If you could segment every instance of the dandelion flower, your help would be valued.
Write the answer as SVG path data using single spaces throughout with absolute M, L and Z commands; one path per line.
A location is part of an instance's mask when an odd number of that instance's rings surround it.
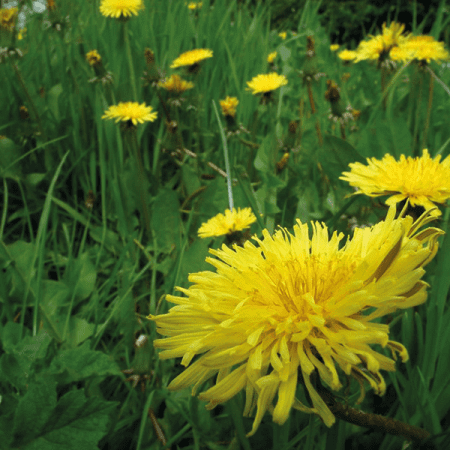
M 188 9 L 193 10 L 200 9 L 202 6 L 202 2 L 190 2 L 187 4 L 188 8 Z
M 361 41 L 356 51 L 356 55 L 355 62 L 358 62 L 362 60 L 379 60 L 381 61 L 387 58 L 391 49 L 404 43 L 409 37 L 408 35 L 403 33 L 405 25 L 394 22 L 393 21 L 388 28 L 384 22 L 381 35 L 373 36 L 367 41 Z
M 231 212 L 228 208 L 223 215 L 220 213 L 209 220 L 205 223 L 203 223 L 198 232 L 199 236 L 203 238 L 218 236 L 229 234 L 249 228 L 251 224 L 255 222 L 256 218 L 252 212 L 251 208 L 236 209 L 234 208 Z
M 16 20 L 18 16 L 18 9 L 17 7 L 14 7 L 10 8 L 0 8 L 0 26 L 10 31 L 12 31 L 15 25 Z
M 378 395 L 383 395 L 387 387 L 380 370 L 394 371 L 397 353 L 404 362 L 408 359 L 408 352 L 402 344 L 389 339 L 389 326 L 374 320 L 392 312 L 421 304 L 425 301 L 427 284 L 421 280 L 424 265 L 433 258 L 438 248 L 437 237 L 444 232 L 434 228 L 418 231 L 421 226 L 431 221 L 427 212 L 414 222 L 411 216 L 395 219 L 396 209 L 391 206 L 385 220 L 372 227 L 355 229 L 353 237 L 342 246 L 343 233 L 334 232 L 330 239 L 327 228 L 323 223 L 313 223 L 311 239 L 308 225 L 297 221 L 293 235 L 281 227 L 272 237 L 266 229 L 261 240 L 254 236 L 255 245 L 247 240 L 243 248 L 236 245 L 210 251 L 216 258 L 208 257 L 206 261 L 216 268 L 216 272 L 207 271 L 191 274 L 188 279 L 193 284 L 188 289 L 177 287 L 186 297 L 167 296 L 168 300 L 176 304 L 167 314 L 148 317 L 156 323 L 158 332 L 165 337 L 154 341 L 155 347 L 164 349 L 159 355 L 161 359 L 182 357 L 181 364 L 187 368 L 169 384 L 169 389 L 175 390 L 193 386 L 193 395 L 209 379 L 216 376 L 215 384 L 199 395 L 199 399 L 208 401 L 207 409 L 211 409 L 245 390 L 246 396 L 244 415 L 256 414 L 250 435 L 255 433 L 266 411 L 272 414 L 273 421 L 281 425 L 286 422 L 292 408 L 319 415 L 328 427 L 336 420 L 309 378 L 314 373 L 333 390 L 341 389 L 340 372 L 357 379 L 361 388 L 360 402 L 364 396 L 364 383 L 368 382 Z M 299 382 L 310 396 L 311 405 L 305 405 L 295 396 Z M 393 360 L 371 347 L 375 344 L 391 349 Z
M 173 74 L 163 82 L 162 81 L 158 82 L 158 86 L 170 91 L 177 93 L 182 93 L 189 89 L 193 89 L 194 85 L 193 83 L 182 79 L 179 75 Z
M 450 56 L 448 51 L 444 47 L 444 43 L 436 41 L 432 36 L 422 35 L 420 36 L 412 36 L 398 47 L 392 49 L 390 56 L 392 60 L 398 60 L 405 62 L 415 59 L 419 61 L 425 61 L 429 64 L 431 60 L 438 62 L 449 59 Z
M 116 119 L 116 124 L 120 121 L 131 121 L 135 126 L 139 123 L 143 123 L 146 121 L 154 121 L 157 117 L 157 112 L 152 112 L 152 106 L 146 106 L 145 103 L 140 104 L 136 102 L 121 102 L 117 105 L 114 105 L 109 107 L 109 108 L 102 117 L 102 119 Z
M 101 57 L 97 50 L 92 50 L 87 53 L 86 54 L 86 59 L 89 65 L 92 66 L 98 65 L 101 61 Z
M 342 50 L 338 55 L 338 57 L 342 60 L 346 62 L 355 60 L 357 56 L 356 51 L 348 50 Z
M 424 148 L 422 157 L 413 158 L 402 155 L 399 161 L 395 160 L 390 154 L 386 154 L 381 161 L 374 158 L 367 158 L 368 165 L 364 165 L 358 162 L 350 164 L 351 172 L 344 172 L 340 179 L 347 181 L 359 190 L 354 194 L 363 194 L 373 197 L 384 195 L 392 195 L 387 199 L 386 204 L 393 205 L 408 198 L 412 206 L 419 205 L 428 210 L 436 207 L 435 203 L 442 204 L 450 197 L 450 155 L 440 163 L 441 156 L 439 155 L 433 159 L 429 155 L 428 150 Z M 438 216 L 442 214 L 438 209 L 434 209 L 431 215 Z
M 101 14 L 107 17 L 119 18 L 122 17 L 130 17 L 133 15 L 138 15 L 139 10 L 145 9 L 142 0 L 101 0 L 100 10 Z
M 188 51 L 182 54 L 172 62 L 171 68 L 176 68 L 184 66 L 192 66 L 207 58 L 214 56 L 212 50 L 206 49 L 193 49 L 195 50 Z
M 283 40 L 285 40 L 287 36 L 287 32 L 285 31 L 283 31 L 279 33 L 278 36 Z
M 330 46 L 330 50 L 334 52 L 337 51 L 340 47 L 340 45 L 338 44 L 331 44 Z
M 267 62 L 270 64 L 272 64 L 277 56 L 277 52 L 275 51 L 269 54 L 267 58 Z
M 251 81 L 247 82 L 248 88 L 245 90 L 253 90 L 252 94 L 265 93 L 272 91 L 282 86 L 287 85 L 288 81 L 284 75 L 280 75 L 274 72 L 267 74 L 261 74 L 254 77 Z
M 239 101 L 236 97 L 232 97 L 228 96 L 223 100 L 220 100 L 220 104 L 222 111 L 223 115 L 226 116 L 235 117 L 236 111 L 236 109 L 239 103 Z

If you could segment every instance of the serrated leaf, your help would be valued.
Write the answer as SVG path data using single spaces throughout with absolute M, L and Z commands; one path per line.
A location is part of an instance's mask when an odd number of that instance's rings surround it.
M 85 397 L 84 391 L 78 390 L 71 391 L 63 396 L 56 403 L 56 383 L 48 380 L 40 380 L 30 386 L 28 392 L 20 402 L 16 412 L 14 424 L 14 440 L 11 446 L 26 450 L 98 450 L 97 443 L 107 433 L 109 418 L 112 410 L 117 403 L 104 401 L 96 397 L 90 398 Z
M 94 376 L 102 376 L 115 375 L 119 373 L 119 369 L 113 359 L 112 359 L 104 353 L 99 351 L 90 350 L 89 346 L 89 342 L 85 342 L 82 346 L 72 349 L 63 351 L 56 356 L 52 361 L 48 373 L 58 375 L 57 379 L 60 383 L 64 384 L 85 379 Z

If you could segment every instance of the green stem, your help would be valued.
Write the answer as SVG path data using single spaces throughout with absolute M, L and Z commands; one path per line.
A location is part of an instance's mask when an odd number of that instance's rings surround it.
M 426 147 L 426 143 L 430 122 L 431 113 L 433 100 L 434 82 L 434 79 L 430 72 L 429 93 L 427 108 L 427 111 L 425 125 L 423 133 L 422 141 L 420 150 L 419 151 Z
M 124 30 L 123 28 L 124 33 L 125 47 L 129 68 L 129 72 L 131 80 L 131 85 L 133 93 L 134 101 L 138 101 L 137 89 L 136 84 L 136 79 L 134 69 L 133 61 L 131 51 L 131 47 L 127 25 L 128 21 L 124 23 Z
M 317 383 L 316 389 L 331 411 L 335 416 L 349 423 L 359 426 L 370 428 L 385 433 L 404 437 L 409 440 L 418 441 L 422 441 L 430 437 L 430 433 L 422 428 L 416 427 L 392 418 L 383 416 L 376 414 L 363 412 L 356 409 L 340 403 L 336 401 L 333 395 L 319 383 Z
M 144 218 L 144 223 L 148 239 L 150 239 L 152 235 L 151 233 L 150 218 L 150 214 L 148 206 L 146 191 L 146 182 L 143 165 L 142 158 L 139 146 L 137 140 L 137 131 L 135 127 L 133 127 L 130 138 L 133 155 L 134 155 L 136 162 L 138 174 L 138 181 L 141 201 L 142 207 L 142 214 Z

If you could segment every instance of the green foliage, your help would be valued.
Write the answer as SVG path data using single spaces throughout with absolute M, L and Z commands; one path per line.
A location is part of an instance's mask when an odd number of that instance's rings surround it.
M 202 223 L 229 207 L 221 130 L 225 131 L 235 207 L 251 207 L 258 219 L 249 231 L 260 236 L 262 228 L 292 227 L 296 221 L 323 220 L 329 228 L 349 235 L 351 227 L 370 225 L 386 215 L 384 202 L 361 196 L 347 197 L 353 190 L 338 178 L 350 163 L 387 154 L 413 156 L 428 148 L 432 154 L 448 155 L 450 111 L 448 64 L 429 66 L 437 78 L 412 64 L 387 74 L 384 93 L 380 73 L 375 63 L 343 64 L 329 46 L 336 37 L 346 42 L 378 31 L 366 22 L 400 19 L 411 2 L 374 6 L 374 2 L 315 1 L 294 2 L 204 1 L 201 9 L 190 12 L 182 0 L 145 1 L 145 9 L 125 22 L 101 16 L 98 1 L 56 2 L 57 9 L 28 16 L 24 40 L 0 28 L 0 48 L 19 48 L 24 57 L 2 57 L 0 101 L 0 205 L 0 449 L 75 449 L 246 448 L 358 448 L 372 439 L 382 450 L 402 448 L 403 438 L 370 435 L 342 421 L 328 430 L 319 419 L 296 410 L 283 428 L 273 424 L 268 415 L 255 436 L 246 438 L 253 419 L 241 417 L 245 398 L 240 392 L 231 402 L 210 412 L 189 391 L 169 392 L 166 385 L 184 369 L 175 360 L 160 361 L 152 344 L 158 334 L 146 316 L 166 312 L 171 306 L 164 298 L 178 286 L 187 287 L 189 274 L 213 269 L 205 260 L 209 249 L 221 247 L 227 238 L 199 239 L 197 232 Z M 409 349 L 411 360 L 386 377 L 389 392 L 381 402 L 369 392 L 361 408 L 425 427 L 433 434 L 446 433 L 450 401 L 450 369 L 446 346 L 450 339 L 449 279 L 450 241 L 446 236 L 435 260 L 426 267 L 430 291 L 428 303 L 391 317 L 391 335 Z M 134 128 L 101 119 L 108 106 L 132 100 L 152 106 L 159 118 Z M 446 37 L 445 2 L 431 2 L 429 14 L 415 1 L 413 30 Z M 254 96 L 245 88 L 252 77 L 273 71 L 286 76 L 289 84 L 265 96 Z M 197 72 L 170 69 L 171 62 L 181 53 L 196 48 L 210 48 L 215 56 L 202 62 Z M 158 81 L 175 73 L 194 83 L 194 88 L 179 96 L 156 86 Z M 326 96 L 328 79 L 338 84 L 342 111 L 355 112 L 347 120 L 334 116 Z M 213 106 L 228 95 L 239 98 L 236 117 L 216 117 Z M 89 66 L 85 54 L 95 48 L 102 57 L 102 68 Z M 315 57 L 307 54 L 307 36 L 314 38 Z M 449 210 L 436 225 L 448 230 Z M 155 61 L 147 63 L 144 49 L 152 49 Z M 356 402 L 352 384 L 344 401 Z M 266 61 L 268 53 L 278 52 L 273 66 Z M 447 442 L 445 435 L 432 438 L 437 445 Z M 286 40 L 277 34 L 286 30 Z

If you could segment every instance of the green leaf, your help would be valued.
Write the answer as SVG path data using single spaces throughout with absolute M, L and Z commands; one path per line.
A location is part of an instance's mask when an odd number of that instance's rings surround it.
M 97 442 L 108 432 L 108 424 L 112 410 L 116 406 L 116 402 L 106 402 L 96 397 L 86 398 L 83 390 L 75 390 L 69 392 L 56 401 L 56 382 L 48 380 L 38 380 L 30 385 L 28 392 L 20 401 L 14 419 L 14 440 L 11 447 L 18 447 L 22 450 L 98 450 Z
M 151 220 L 153 229 L 156 237 L 158 248 L 161 252 L 169 253 L 176 247 L 177 247 L 180 241 L 181 221 L 179 208 L 180 206 L 176 192 L 170 189 L 162 189 L 157 196 L 152 206 L 152 216 Z
M 19 162 L 15 162 L 21 156 L 18 148 L 12 140 L 4 137 L 0 139 L 0 177 L 11 178 L 17 180 L 21 178 L 22 172 L 20 167 Z
M 57 375 L 58 382 L 62 384 L 79 381 L 94 376 L 101 376 L 116 375 L 120 373 L 119 369 L 113 359 L 108 356 L 103 352 L 91 350 L 89 341 L 77 348 L 63 351 L 58 354 L 52 361 L 48 371 L 49 374 Z
M 66 272 L 67 276 L 66 282 L 72 294 L 75 293 L 75 296 L 80 300 L 86 299 L 92 292 L 95 286 L 96 280 L 96 270 L 90 259 L 89 252 L 86 252 L 77 258 Z
M 55 119 L 60 122 L 61 118 L 59 106 L 59 98 L 63 91 L 63 89 L 62 84 L 57 84 L 50 89 L 47 94 L 47 98 L 48 106 Z
M 330 135 L 324 135 L 324 145 L 320 147 L 317 153 L 317 160 L 321 165 L 326 174 L 330 177 L 331 180 L 337 180 L 341 174 L 343 172 L 349 169 L 348 164 L 355 162 L 364 162 L 363 158 L 351 144 L 344 140 L 338 137 Z

